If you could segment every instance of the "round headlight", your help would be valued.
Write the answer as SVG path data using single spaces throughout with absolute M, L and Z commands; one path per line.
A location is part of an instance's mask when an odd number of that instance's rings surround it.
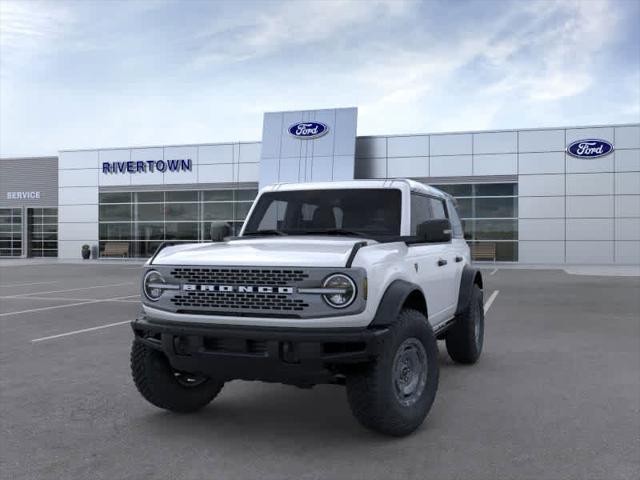
M 143 291 L 145 295 L 149 300 L 153 301 L 157 301 L 162 295 L 164 291 L 163 285 L 165 284 L 165 280 L 160 273 L 154 270 L 151 270 L 145 274 L 143 281 Z
M 327 293 L 323 295 L 324 300 L 332 307 L 337 308 L 344 308 L 350 305 L 355 299 L 357 291 L 355 284 L 349 276 L 340 273 L 331 275 L 325 279 L 323 286 L 324 288 L 334 290 L 330 293 Z

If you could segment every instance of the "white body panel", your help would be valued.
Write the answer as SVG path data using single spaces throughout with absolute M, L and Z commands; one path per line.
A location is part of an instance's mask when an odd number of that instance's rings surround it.
M 144 305 L 145 313 L 153 318 L 186 323 L 300 328 L 367 327 L 373 319 L 383 296 L 392 281 L 401 280 L 418 285 L 425 295 L 430 322 L 434 327 L 451 319 L 456 311 L 461 276 L 464 266 L 470 263 L 470 251 L 464 239 L 454 239 L 447 243 L 408 244 L 403 241 L 380 243 L 370 239 L 337 236 L 281 237 L 269 237 L 238 239 L 212 244 L 191 244 L 164 248 L 150 263 L 161 265 L 321 267 L 344 268 L 355 243 L 365 240 L 369 244 L 359 250 L 353 260 L 352 267 L 362 267 L 367 273 L 368 289 L 366 307 L 361 313 L 320 318 L 286 318 L 176 314 Z M 444 194 L 438 190 L 407 180 L 363 181 L 274 185 L 262 190 L 260 194 L 276 190 L 291 190 L 377 188 L 399 188 L 402 192 L 402 210 L 401 235 L 409 235 L 410 223 L 410 196 L 412 191 L 444 199 Z M 446 260 L 446 265 L 438 266 L 438 260 Z

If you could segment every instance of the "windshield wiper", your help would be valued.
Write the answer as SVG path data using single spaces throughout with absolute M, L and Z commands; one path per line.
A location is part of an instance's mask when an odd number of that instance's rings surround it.
M 259 230 L 251 232 L 246 232 L 241 236 L 250 236 L 267 235 L 271 235 L 282 236 L 287 235 L 287 234 L 281 231 L 273 229 L 265 229 L 263 230 Z
M 296 234 L 309 235 L 342 235 L 347 236 L 368 237 L 363 233 L 351 230 L 335 228 L 336 229 L 311 230 L 302 231 L 300 232 L 296 232 Z

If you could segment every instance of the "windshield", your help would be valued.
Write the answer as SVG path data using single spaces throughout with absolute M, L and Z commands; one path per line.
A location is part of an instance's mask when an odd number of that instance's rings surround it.
M 301 235 L 322 234 L 349 235 L 383 239 L 400 235 L 401 207 L 401 191 L 397 189 L 329 189 L 325 190 L 315 190 L 272 192 L 266 193 L 261 196 L 251 216 L 247 221 L 243 235 Z

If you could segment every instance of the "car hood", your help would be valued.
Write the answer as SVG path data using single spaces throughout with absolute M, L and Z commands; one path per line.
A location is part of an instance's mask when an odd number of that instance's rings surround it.
M 152 259 L 151 264 L 158 265 L 199 265 L 232 266 L 286 266 L 329 267 L 344 267 L 355 243 L 365 240 L 360 238 L 344 237 L 311 236 L 297 237 L 269 237 L 230 240 L 225 242 L 211 243 L 186 244 L 167 247 L 161 250 L 156 257 Z M 368 244 L 377 243 L 373 240 L 366 239 Z

